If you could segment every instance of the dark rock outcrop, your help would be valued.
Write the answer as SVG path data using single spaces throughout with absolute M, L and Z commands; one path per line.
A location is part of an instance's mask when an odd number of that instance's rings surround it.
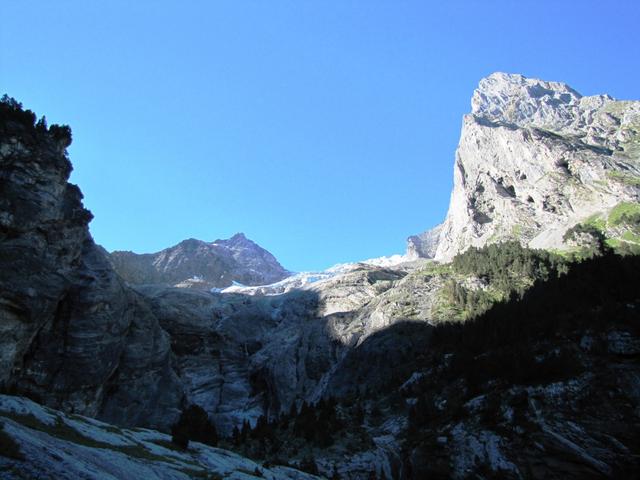
M 141 297 L 125 285 L 112 268 L 102 249 L 94 244 L 88 230 L 91 213 L 82 206 L 80 188 L 67 182 L 72 167 L 66 155 L 66 148 L 71 142 L 69 127 L 47 126 L 42 121 L 34 125 L 35 116 L 13 100 L 5 98 L 0 105 L 0 298 L 0 388 L 27 395 L 51 406 L 128 425 L 144 425 L 166 428 L 177 417 L 182 396 L 181 387 L 171 367 L 169 338 Z

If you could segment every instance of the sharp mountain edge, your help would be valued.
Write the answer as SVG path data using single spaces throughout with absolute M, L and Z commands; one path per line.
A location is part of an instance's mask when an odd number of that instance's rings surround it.
M 330 396 L 345 397 L 358 385 L 364 396 L 387 373 L 373 369 L 363 376 L 360 369 L 382 354 L 391 358 L 414 349 L 391 328 L 411 319 L 427 326 L 462 314 L 449 309 L 443 299 L 452 281 L 472 292 L 501 293 L 483 278 L 450 275 L 450 264 L 440 263 L 469 248 L 514 238 L 530 246 L 576 249 L 576 239 L 565 238 L 568 228 L 586 222 L 599 223 L 610 241 L 635 246 L 638 234 L 628 224 L 612 221 L 616 209 L 637 205 L 640 186 L 638 172 L 640 102 L 618 102 L 607 96 L 582 97 L 564 84 L 528 79 L 519 75 L 495 74 L 481 81 L 472 101 L 472 113 L 465 117 L 454 169 L 454 185 L 449 212 L 442 225 L 409 240 L 408 256 L 396 265 L 355 264 L 299 288 L 212 293 L 170 286 L 226 286 L 234 275 L 257 275 L 239 283 L 254 284 L 273 282 L 288 275 L 272 256 L 242 236 L 210 244 L 192 239 L 148 257 L 116 251 L 110 256 L 93 242 L 87 228 L 92 215 L 82 207 L 80 189 L 66 181 L 72 168 L 65 154 L 71 135 L 65 128 L 33 125 L 35 119 L 20 109 L 3 107 L 0 147 L 0 203 L 0 318 L 0 386 L 8 393 L 28 396 L 50 407 L 103 420 L 124 427 L 140 426 L 167 431 L 187 404 L 202 405 L 224 435 L 248 421 L 254 426 L 262 414 L 271 418 L 302 404 Z M 366 441 L 339 443 L 335 449 L 313 450 L 320 471 L 329 477 L 335 468 L 343 478 L 368 478 L 372 473 L 390 478 L 423 478 L 425 459 L 402 450 L 407 418 L 390 412 L 382 422 L 365 420 Z M 463 422 L 447 426 L 436 441 L 453 470 L 447 475 L 458 479 L 488 469 L 511 478 L 529 478 L 524 460 L 504 447 L 511 434 L 481 430 Z M 573 455 L 577 468 L 563 466 L 566 475 L 578 478 L 586 461 L 594 475 L 610 476 L 621 455 L 605 445 L 586 447 L 556 425 L 548 449 Z M 611 350 L 632 359 L 637 347 L 635 333 L 618 329 L 604 334 Z M 228 252 L 208 270 L 181 270 L 171 263 L 172 253 L 194 262 L 215 254 L 222 242 Z M 233 257 L 239 242 L 241 251 L 259 252 L 259 267 L 250 259 Z M 289 457 L 295 464 L 311 451 L 305 448 Z M 405 389 L 425 372 L 408 372 Z M 637 362 L 628 366 L 630 378 L 638 378 Z M 639 401 L 629 386 L 630 403 Z M 554 392 L 540 394 L 550 402 Z M 570 385 L 555 386 L 564 392 Z
M 136 254 L 132 252 L 120 251 L 112 252 L 109 257 L 117 273 L 130 284 L 165 284 L 179 287 L 206 290 L 231 286 L 234 282 L 249 286 L 271 284 L 282 280 L 291 274 L 278 263 L 273 255 L 252 241 L 246 238 L 244 234 L 239 233 L 226 240 L 217 240 L 210 243 L 194 239 L 185 240 L 174 246 L 153 254 Z
M 640 101 L 618 101 L 607 95 L 583 96 L 564 83 L 543 81 L 518 75 L 495 73 L 481 81 L 473 95 L 471 113 L 464 116 L 461 136 L 454 163 L 454 185 L 447 217 L 440 226 L 408 239 L 408 255 L 435 259 L 441 261 L 450 260 L 454 255 L 470 246 L 479 246 L 509 239 L 515 239 L 534 248 L 564 248 L 563 235 L 567 229 L 592 215 L 603 213 L 623 201 L 637 202 L 640 172 L 637 160 L 640 152 Z

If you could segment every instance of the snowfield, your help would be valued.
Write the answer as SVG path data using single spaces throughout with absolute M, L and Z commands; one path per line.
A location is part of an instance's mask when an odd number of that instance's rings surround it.
M 337 264 L 325 270 L 316 272 L 304 272 L 296 273 L 278 282 L 269 285 L 253 286 L 246 286 L 234 281 L 232 286 L 224 288 L 215 288 L 211 289 L 211 293 L 233 293 L 249 295 L 280 295 L 296 289 L 307 289 L 319 283 L 349 272 L 359 268 L 365 265 L 386 268 L 394 267 L 404 263 L 410 262 L 414 260 L 406 256 L 398 254 L 394 255 L 364 260 L 359 262 L 345 263 Z

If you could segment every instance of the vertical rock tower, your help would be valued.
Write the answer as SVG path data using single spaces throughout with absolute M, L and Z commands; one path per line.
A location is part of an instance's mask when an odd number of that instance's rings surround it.
M 454 167 L 454 184 L 447 216 L 443 224 L 434 230 L 410 238 L 409 250 L 416 251 L 414 238 L 428 239 L 429 248 L 418 252 L 419 256 L 447 260 L 466 248 L 509 239 L 518 239 L 524 244 L 538 248 L 563 248 L 563 235 L 568 228 L 596 213 L 605 212 L 621 202 L 637 202 L 640 197 L 640 101 L 618 101 L 607 95 L 583 96 L 564 83 L 543 81 L 513 74 L 495 73 L 482 80 L 473 95 L 471 113 L 465 115 Z

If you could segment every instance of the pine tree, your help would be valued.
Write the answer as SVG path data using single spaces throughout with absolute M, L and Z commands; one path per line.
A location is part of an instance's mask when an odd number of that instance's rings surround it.
M 314 458 L 311 456 L 307 456 L 300 462 L 299 469 L 305 472 L 309 473 L 313 475 L 318 475 L 319 473 L 317 465 Z
M 251 427 L 249 421 L 245 419 L 243 422 L 243 424 L 240 436 L 242 444 L 246 442 L 251 431 Z
M 218 435 L 215 426 L 210 420 L 205 411 L 199 405 L 192 405 L 183 411 L 178 421 L 172 428 L 172 440 L 175 444 L 187 448 L 189 439 L 214 446 L 218 443 Z
M 241 443 L 241 435 L 240 431 L 237 426 L 238 425 L 234 425 L 233 431 L 232 434 L 232 443 L 237 446 Z

